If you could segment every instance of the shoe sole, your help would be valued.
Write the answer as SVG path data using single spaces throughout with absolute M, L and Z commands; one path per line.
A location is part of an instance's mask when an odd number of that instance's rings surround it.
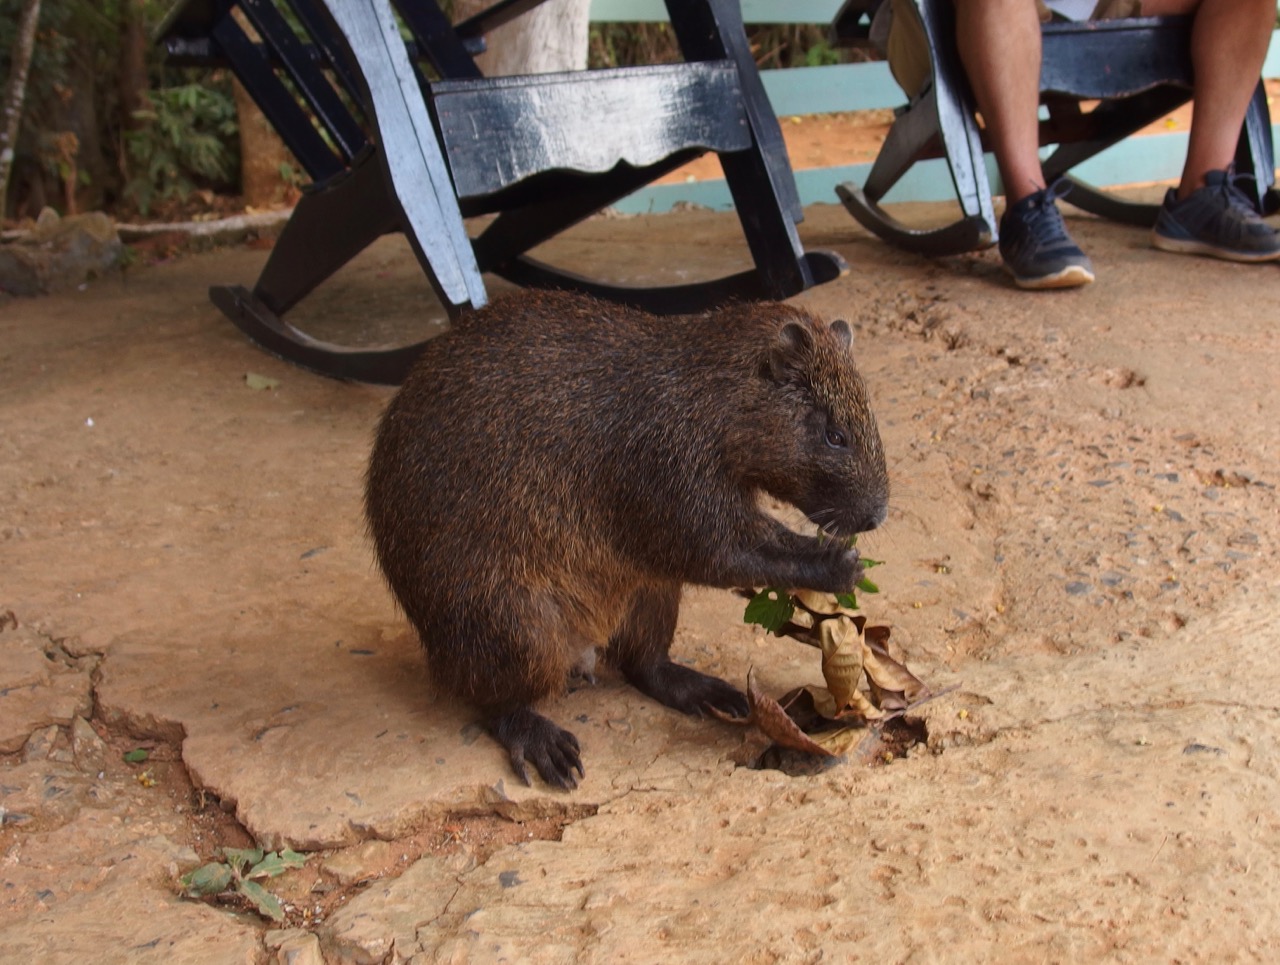
M 1252 252 L 1239 252 L 1216 247 L 1207 243 L 1191 239 L 1174 239 L 1152 232 L 1152 243 L 1155 248 L 1167 252 L 1200 255 L 1238 263 L 1259 263 L 1280 260 L 1280 251 L 1256 253 Z
M 1082 266 L 1072 265 L 1052 274 L 1033 278 L 1018 277 L 1006 263 L 1005 269 L 1013 278 L 1016 285 L 1022 290 L 1049 290 L 1080 287 L 1090 284 L 1095 280 L 1094 274 Z

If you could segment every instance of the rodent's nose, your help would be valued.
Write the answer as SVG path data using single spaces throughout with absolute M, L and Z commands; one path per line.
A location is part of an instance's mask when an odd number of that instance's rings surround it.
M 858 521 L 858 532 L 866 532 L 877 528 L 884 523 L 887 518 L 887 503 L 881 502 L 870 512 L 863 515 Z

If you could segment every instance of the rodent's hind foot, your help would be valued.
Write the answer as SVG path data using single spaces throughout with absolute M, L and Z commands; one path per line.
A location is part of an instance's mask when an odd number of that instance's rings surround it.
M 707 716 L 710 709 L 735 718 L 746 718 L 750 712 L 746 695 L 720 679 L 670 661 L 663 661 L 646 666 L 623 669 L 627 680 L 638 690 L 672 708 L 694 716 Z
M 532 784 L 527 772 L 526 763 L 532 763 L 546 783 L 564 790 L 574 790 L 577 786 L 579 777 L 585 777 L 579 743 L 573 734 L 529 708 L 524 707 L 492 719 L 489 723 L 490 733 L 508 752 L 514 770 L 527 786 Z

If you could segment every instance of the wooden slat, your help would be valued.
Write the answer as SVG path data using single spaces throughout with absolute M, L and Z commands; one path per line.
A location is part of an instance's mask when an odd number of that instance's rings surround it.
M 761 76 L 773 107 L 781 117 L 900 107 L 905 98 L 883 62 L 761 71 Z M 1177 178 L 1185 154 L 1186 134 L 1165 134 L 1127 140 L 1081 165 L 1076 172 L 1082 179 L 1100 187 Z M 725 211 L 732 207 L 727 188 L 721 180 L 650 186 L 615 205 L 625 213 L 662 212 L 683 201 Z M 887 201 L 945 201 L 955 197 L 946 163 L 937 160 L 918 163 L 892 191 Z M 802 204 L 835 203 L 834 185 L 846 180 L 862 184 L 871 168 L 869 163 L 795 172 Z M 777 0 L 742 0 L 746 22 L 822 22 L 824 0 L 799 0 L 785 4 Z M 663 0 L 593 0 L 593 19 L 624 21 L 666 20 Z M 1280 30 L 1275 30 L 1262 73 L 1268 79 L 1280 78 Z M 998 191 L 998 175 L 988 156 L 988 164 L 994 190 Z M 1280 124 L 1273 126 L 1273 139 L 1280 145 Z M 841 4 L 833 2 L 830 17 Z M 1273 106 L 1273 116 L 1280 118 L 1280 111 Z
M 1187 135 L 1183 131 L 1128 139 L 1087 161 L 1073 171 L 1083 180 L 1099 187 L 1176 179 L 1180 174 L 1186 150 Z M 667 212 L 680 203 L 690 203 L 718 210 L 731 210 L 732 202 L 723 180 L 651 185 L 614 205 L 620 212 L 634 214 Z M 955 194 L 948 167 L 942 159 L 917 162 L 889 194 L 885 202 L 955 201 Z M 834 186 L 842 182 L 864 183 L 871 169 L 870 162 L 851 165 L 795 171 L 796 180 L 802 205 L 837 203 Z M 993 193 L 1000 193 L 999 174 L 989 154 L 986 159 Z M 1273 140 L 1280 144 L 1280 125 L 1272 125 Z
M 774 109 L 779 116 L 788 116 L 892 108 L 905 105 L 907 98 L 893 79 L 886 62 L 783 69 L 761 71 L 761 76 Z
M 808 23 L 827 24 L 832 23 L 844 0 L 742 0 L 741 7 L 745 23 Z M 664 22 L 668 20 L 667 10 L 663 0 L 593 0 L 589 18 L 594 22 Z

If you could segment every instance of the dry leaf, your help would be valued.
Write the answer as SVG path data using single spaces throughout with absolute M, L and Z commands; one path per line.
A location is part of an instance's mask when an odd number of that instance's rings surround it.
M 835 698 L 829 689 L 813 685 L 806 685 L 802 690 L 810 699 L 812 709 L 815 714 L 828 720 L 834 719 L 839 711 Z M 787 708 L 790 716 L 796 719 L 800 716 L 797 712 L 799 708 L 790 701 L 784 699 L 783 703 Z
M 833 615 L 842 612 L 841 608 L 833 594 L 807 590 L 794 590 L 791 595 L 802 607 L 814 614 Z
M 846 756 L 866 739 L 866 729 L 850 726 L 839 727 L 813 735 L 813 741 L 834 756 L 842 757 Z
M 884 634 L 867 632 L 863 637 L 863 664 L 875 703 L 885 710 L 902 710 L 918 699 L 928 694 L 928 688 L 901 663 L 892 658 L 887 651 L 888 632 L 886 628 L 873 628 L 877 630 L 884 630 Z
M 853 621 L 846 616 L 840 615 L 822 622 L 819 629 L 822 651 L 821 671 L 832 695 L 838 712 L 849 706 L 857 694 L 863 671 L 863 647 L 861 635 Z
M 249 371 L 245 376 L 245 383 L 251 389 L 260 391 L 265 390 L 271 390 L 279 387 L 280 380 Z
M 778 702 L 755 689 L 752 671 L 748 671 L 747 695 L 754 723 L 775 743 L 794 750 L 826 757 L 835 756 L 805 734 Z

